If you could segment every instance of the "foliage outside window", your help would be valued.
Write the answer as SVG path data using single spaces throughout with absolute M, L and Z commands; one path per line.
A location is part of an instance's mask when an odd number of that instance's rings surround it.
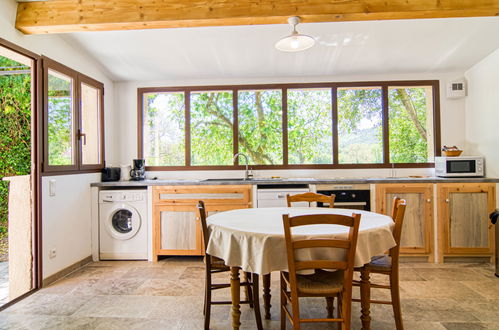
M 191 124 L 190 128 L 191 132 L 191 161 L 192 165 L 231 165 L 233 152 L 233 107 L 232 92 L 228 91 L 214 91 L 212 92 L 195 92 L 191 93 Z
M 8 218 L 8 182 L 1 180 L 4 177 L 22 175 L 29 175 L 31 172 L 31 73 L 20 74 L 20 71 L 30 70 L 30 67 L 0 55 L 0 66 L 2 74 L 0 76 L 0 147 L 1 153 L 0 162 L 0 233 L 7 232 Z M 1 256 L 5 251 L 0 251 Z M 10 70 L 14 74 L 8 74 Z M 0 261 L 4 261 L 0 256 Z
M 247 90 L 238 92 L 238 123 L 239 133 L 238 138 L 239 152 L 245 154 L 249 157 L 249 163 L 257 165 L 272 165 L 283 164 L 282 131 L 282 94 L 281 90 Z
M 338 100 L 338 124 L 339 164 L 366 164 L 383 163 L 383 141 L 382 100 L 382 92 L 381 88 L 377 87 L 370 88 L 366 87 L 361 87 L 355 88 L 350 87 L 346 88 L 338 88 L 337 98 Z
M 439 137 L 437 81 L 412 81 L 405 82 L 340 83 L 273 85 L 203 87 L 188 87 L 139 89 L 139 114 L 142 118 L 143 125 L 140 130 L 139 157 L 145 157 L 148 166 L 153 166 L 155 170 L 165 169 L 234 167 L 232 157 L 237 152 L 246 154 L 249 158 L 249 163 L 257 168 L 282 168 L 391 167 L 393 163 L 411 167 L 429 167 L 433 161 Z
M 331 89 L 292 89 L 288 91 L 288 136 L 289 164 L 332 164 L 332 116 Z
M 413 87 L 391 87 L 388 92 L 389 100 L 389 125 L 390 161 L 393 163 L 418 163 L 433 162 L 434 158 L 433 131 L 433 120 L 432 116 L 433 112 L 432 91 L 430 87 L 423 87 L 415 86 Z
M 103 147 L 103 84 L 47 58 L 43 58 L 44 104 L 44 152 L 43 169 L 44 173 L 90 170 L 99 170 L 104 166 Z
M 144 126 L 144 147 L 146 158 L 146 164 L 153 166 L 159 166 L 166 163 L 172 166 L 180 166 L 185 165 L 185 93 L 144 93 L 144 115 L 145 119 Z
M 70 165 L 74 164 L 73 146 L 74 144 L 74 133 L 73 124 L 74 120 L 73 109 L 73 79 L 65 75 L 49 69 L 48 76 L 48 161 L 50 165 Z

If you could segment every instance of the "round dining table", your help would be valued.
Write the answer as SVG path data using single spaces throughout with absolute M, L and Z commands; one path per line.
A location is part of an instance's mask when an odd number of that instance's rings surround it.
M 283 224 L 283 214 L 293 216 L 315 214 L 337 214 L 350 216 L 354 213 L 361 214 L 361 218 L 354 267 L 360 267 L 369 262 L 373 256 L 382 254 L 396 245 L 392 232 L 394 223 L 391 217 L 369 211 L 334 208 L 306 207 L 275 207 L 271 208 L 254 208 L 231 210 L 210 215 L 207 219 L 208 228 L 210 236 L 206 252 L 211 255 L 223 259 L 226 265 L 231 267 L 232 327 L 238 330 L 240 323 L 240 303 L 239 270 L 256 274 L 263 275 L 263 293 L 265 318 L 270 319 L 270 272 L 275 271 L 287 271 L 287 264 L 286 247 Z M 332 238 L 347 237 L 349 228 L 333 225 L 313 225 L 309 226 L 294 228 L 292 233 L 294 237 L 298 234 L 300 239 L 323 237 Z M 329 257 L 338 259 L 340 250 L 331 250 Z M 314 255 L 303 250 L 300 259 L 306 260 L 307 255 Z

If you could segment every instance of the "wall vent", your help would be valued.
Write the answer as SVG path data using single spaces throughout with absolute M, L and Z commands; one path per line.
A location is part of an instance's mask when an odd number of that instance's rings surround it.
M 464 80 L 456 80 L 458 81 L 453 81 L 448 83 L 447 86 L 447 98 L 453 99 L 462 98 L 466 96 L 466 85 Z

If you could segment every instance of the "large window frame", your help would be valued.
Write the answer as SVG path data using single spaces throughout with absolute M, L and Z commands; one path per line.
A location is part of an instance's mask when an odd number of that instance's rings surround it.
M 239 134 L 238 115 L 238 92 L 246 90 L 260 90 L 269 89 L 282 91 L 282 131 L 283 165 L 251 165 L 253 169 L 354 169 L 377 168 L 433 168 L 435 163 L 392 163 L 388 160 L 390 156 L 389 133 L 389 110 L 388 93 L 390 87 L 406 87 L 431 86 L 433 107 L 432 115 L 434 140 L 433 140 L 434 156 L 441 156 L 440 147 L 441 141 L 440 136 L 440 93 L 438 80 L 406 80 L 402 81 L 381 81 L 347 82 L 309 83 L 274 84 L 242 85 L 191 86 L 177 87 L 159 87 L 137 88 L 137 111 L 138 157 L 144 159 L 143 136 L 144 110 L 143 98 L 145 93 L 176 92 L 185 92 L 185 166 L 146 166 L 146 170 L 155 171 L 180 170 L 224 170 L 245 169 L 237 158 L 233 165 L 201 166 L 191 166 L 190 108 L 190 92 L 207 91 L 233 91 L 233 154 L 238 153 L 239 147 L 237 138 Z M 338 127 L 338 111 L 337 88 L 357 88 L 361 87 L 378 87 L 382 89 L 382 123 L 383 145 L 383 163 L 339 164 Z M 288 164 L 288 114 L 287 93 L 288 89 L 301 89 L 317 88 L 330 88 L 332 92 L 332 154 L 333 164 Z
M 49 58 L 42 56 L 41 61 L 42 61 L 43 117 L 42 123 L 43 127 L 43 150 L 42 175 L 49 175 L 69 174 L 99 172 L 105 165 L 104 108 L 104 84 L 96 80 L 70 68 Z M 73 164 L 69 165 L 50 165 L 49 160 L 48 111 L 49 111 L 48 100 L 48 90 L 49 86 L 48 82 L 49 70 L 57 72 L 72 78 L 72 105 L 73 109 L 72 126 L 73 143 L 72 148 Z M 83 164 L 82 147 L 82 143 L 86 139 L 85 134 L 82 130 L 82 113 L 83 109 L 82 104 L 81 92 L 82 84 L 89 86 L 98 90 L 99 94 L 98 100 L 99 106 L 99 123 L 97 123 L 100 136 L 98 145 L 99 151 L 99 163 L 91 164 Z

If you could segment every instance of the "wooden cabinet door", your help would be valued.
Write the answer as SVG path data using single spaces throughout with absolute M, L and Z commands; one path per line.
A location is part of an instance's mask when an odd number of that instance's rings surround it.
M 203 251 L 202 244 L 200 221 L 197 212 L 197 207 L 192 205 L 158 205 L 154 207 L 153 217 L 154 225 L 155 244 L 154 248 L 155 252 L 154 255 L 202 255 Z
M 432 261 L 433 241 L 433 184 L 378 184 L 376 187 L 376 208 L 377 212 L 390 215 L 394 197 L 398 197 L 406 200 L 407 204 L 402 230 L 401 239 L 401 254 L 408 255 L 428 255 Z
M 201 226 L 197 208 L 198 200 L 204 200 L 208 216 L 223 211 L 251 207 L 251 185 L 226 185 L 209 186 L 153 186 L 153 258 L 157 261 L 159 255 L 204 255 L 204 245 L 202 237 Z
M 489 255 L 493 254 L 494 246 L 493 226 L 490 224 L 488 215 L 495 209 L 495 184 L 461 183 L 454 184 L 438 184 L 439 204 L 439 225 L 442 242 L 442 250 L 444 255 Z

